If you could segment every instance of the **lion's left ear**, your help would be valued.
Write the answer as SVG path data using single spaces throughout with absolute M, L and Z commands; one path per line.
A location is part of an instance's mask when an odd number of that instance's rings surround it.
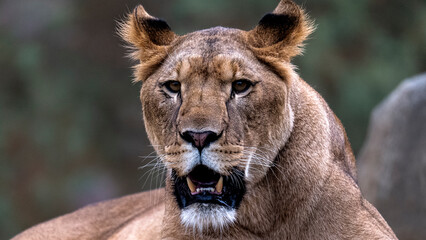
M 292 57 L 301 54 L 304 40 L 313 32 L 314 28 L 313 24 L 307 17 L 302 9 L 297 4 L 290 0 L 281 0 L 279 4 L 273 12 L 265 15 L 254 29 L 248 32 L 247 37 L 248 44 L 258 57 L 270 57 L 283 59 L 287 61 L 290 61 Z
M 119 35 L 128 43 L 129 43 L 132 50 L 130 57 L 141 62 L 135 66 L 135 81 L 143 81 L 161 64 L 165 57 L 168 49 L 171 44 L 177 37 L 177 36 L 170 28 L 166 22 L 162 20 L 149 15 L 141 5 L 139 5 L 134 9 L 133 13 L 129 14 L 126 22 L 119 24 Z

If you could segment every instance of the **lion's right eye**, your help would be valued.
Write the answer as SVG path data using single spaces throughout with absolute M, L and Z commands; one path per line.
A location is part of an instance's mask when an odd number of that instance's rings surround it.
M 169 81 L 165 82 L 163 86 L 171 93 L 175 94 L 180 92 L 181 86 L 180 82 L 171 80 Z

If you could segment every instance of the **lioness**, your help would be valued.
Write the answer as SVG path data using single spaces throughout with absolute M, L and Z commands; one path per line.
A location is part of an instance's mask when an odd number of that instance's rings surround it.
M 14 239 L 260 239 L 396 239 L 395 235 L 376 209 L 363 198 L 357 185 L 355 160 L 343 127 L 321 96 L 298 76 L 289 60 L 302 52 L 302 43 L 313 30 L 313 26 L 301 8 L 291 1 L 282 0 L 273 12 L 264 16 L 253 30 L 249 31 L 217 27 L 180 36 L 174 34 L 165 22 L 149 15 L 142 6 L 138 6 L 121 27 L 121 35 L 135 49 L 131 56 L 140 62 L 135 68 L 135 80 L 143 82 L 140 96 L 146 129 L 150 140 L 167 169 L 166 188 L 142 193 L 93 205 L 34 227 L 19 235 Z M 154 203 L 149 200 L 159 196 L 162 200 Z

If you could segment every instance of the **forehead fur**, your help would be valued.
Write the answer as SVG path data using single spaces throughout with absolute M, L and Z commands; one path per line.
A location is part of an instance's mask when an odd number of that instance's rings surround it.
M 187 75 L 195 73 L 202 74 L 219 75 L 218 78 L 223 79 L 232 79 L 242 68 L 246 69 L 246 74 L 251 69 L 258 69 L 256 58 L 248 48 L 244 42 L 244 36 L 242 31 L 237 29 L 231 29 L 220 27 L 216 27 L 210 29 L 194 32 L 183 37 L 172 46 L 166 59 L 163 64 L 162 71 L 172 71 L 182 78 L 190 77 Z
M 221 27 L 212 28 L 194 32 L 184 36 L 176 42 L 174 48 L 173 46 L 173 51 L 179 51 L 181 54 L 186 52 L 190 54 L 195 54 L 203 56 L 205 58 L 211 57 L 218 54 L 237 52 L 246 51 L 248 50 L 244 38 L 243 31 L 237 29 L 233 29 Z

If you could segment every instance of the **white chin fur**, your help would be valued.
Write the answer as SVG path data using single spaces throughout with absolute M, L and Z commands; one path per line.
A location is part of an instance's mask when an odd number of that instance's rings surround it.
M 182 210 L 180 216 L 182 223 L 187 230 L 191 229 L 195 232 L 202 233 L 203 230 L 212 229 L 216 231 L 222 231 L 231 224 L 235 222 L 236 218 L 236 213 L 235 209 L 231 209 L 215 204 L 198 203 L 194 203 L 187 207 Z

